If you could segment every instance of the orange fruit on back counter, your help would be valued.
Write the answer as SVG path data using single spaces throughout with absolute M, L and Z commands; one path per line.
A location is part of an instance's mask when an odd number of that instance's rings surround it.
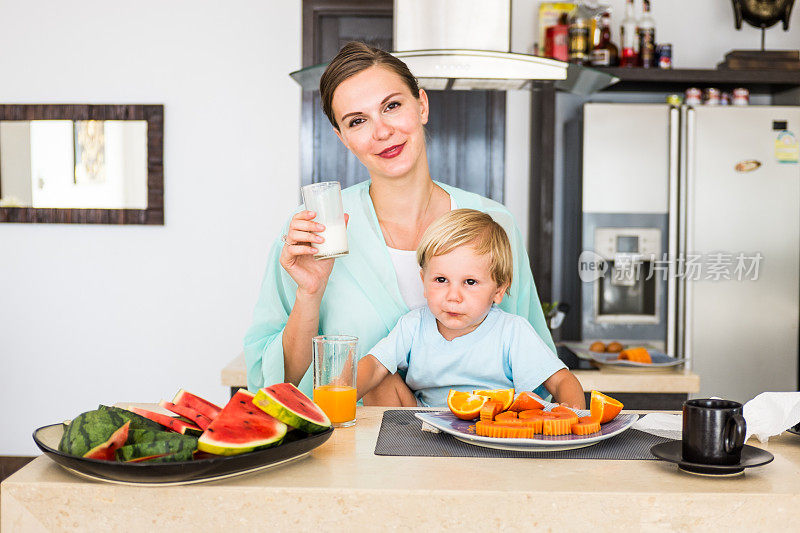
M 485 396 L 471 394 L 453 389 L 451 389 L 448 394 L 447 403 L 448 407 L 457 418 L 465 420 L 472 420 L 479 417 L 481 410 L 490 399 L 489 397 Z
M 628 360 L 641 363 L 651 364 L 652 360 L 646 348 L 642 347 L 634 347 L 621 351 L 616 359 L 623 360 Z
M 509 409 L 514 400 L 515 391 L 512 387 L 511 389 L 476 390 L 472 391 L 474 395 L 486 396 L 492 400 L 500 402 L 502 405 L 502 410 L 505 411 Z
M 596 390 L 592 390 L 590 402 L 590 418 L 593 420 L 602 424 L 611 421 L 619 414 L 623 407 L 622 403 Z

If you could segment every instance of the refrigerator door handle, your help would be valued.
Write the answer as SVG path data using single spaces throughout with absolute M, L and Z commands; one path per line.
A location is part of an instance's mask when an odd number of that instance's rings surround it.
M 677 357 L 677 334 L 676 329 L 678 300 L 677 291 L 678 225 L 678 202 L 680 170 L 681 163 L 680 158 L 680 110 L 676 107 L 669 107 L 669 146 L 668 151 L 669 155 L 668 186 L 668 242 L 667 259 L 668 263 L 667 276 L 667 315 L 666 319 L 667 335 L 667 353 Z
M 679 189 L 679 264 L 683 265 L 682 271 L 678 272 L 679 294 L 678 310 L 679 338 L 682 352 L 681 356 L 686 359 L 686 368 L 691 370 L 693 365 L 691 340 L 692 320 L 692 294 L 693 288 L 686 276 L 687 272 L 686 263 L 689 253 L 694 249 L 693 236 L 690 229 L 693 223 L 692 206 L 692 192 L 695 180 L 696 119 L 696 111 L 691 106 L 683 106 L 682 114 L 681 165 L 682 169 Z

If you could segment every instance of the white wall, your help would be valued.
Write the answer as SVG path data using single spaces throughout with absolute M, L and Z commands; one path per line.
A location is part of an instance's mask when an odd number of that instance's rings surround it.
M 726 0 L 655 0 L 651 2 L 653 15 L 656 20 L 656 43 L 673 43 L 673 64 L 675 68 L 714 68 L 731 49 L 760 49 L 760 31 L 745 24 L 741 30 L 736 31 L 731 3 Z M 509 92 L 507 98 L 506 161 L 506 203 L 522 226 L 527 220 L 530 116 L 529 93 Z M 538 41 L 538 0 L 512 0 L 512 51 L 531 54 L 533 42 Z M 791 15 L 790 31 L 784 32 L 780 23 L 767 30 L 766 45 L 768 49 L 800 49 L 800 7 L 796 5 Z M 601 0 L 600 3 L 612 6 L 612 41 L 619 47 L 619 29 L 625 7 L 625 0 Z M 636 0 L 637 14 L 641 8 L 641 0 Z M 522 231 L 527 237 L 527 226 Z
M 0 223 L 0 455 L 37 454 L 30 435 L 37 426 L 58 422 L 105 403 L 169 399 L 181 386 L 222 404 L 229 393 L 220 383 L 220 369 L 239 352 L 256 297 L 269 245 L 298 199 L 300 90 L 287 74 L 301 65 L 301 1 L 238 0 L 223 3 L 201 0 L 123 2 L 103 0 L 1 2 L 0 69 L 4 74 L 0 92 L 1 103 L 156 103 L 165 105 L 164 169 L 166 225 L 153 227 Z

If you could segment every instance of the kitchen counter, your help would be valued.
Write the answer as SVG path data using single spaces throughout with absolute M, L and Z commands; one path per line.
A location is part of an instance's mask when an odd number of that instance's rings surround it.
M 419 530 L 495 531 L 509 529 L 678 531 L 683 530 L 784 530 L 796 520 L 796 510 L 800 505 L 800 437 L 786 433 L 762 446 L 753 438 L 748 443 L 768 449 L 776 459 L 766 466 L 750 469 L 741 477 L 711 478 L 682 473 L 673 464 L 657 461 L 402 457 L 375 456 L 373 452 L 384 408 L 359 406 L 356 427 L 335 430 L 332 438 L 305 458 L 267 470 L 215 482 L 169 487 L 135 487 L 88 481 L 70 474 L 47 457 L 40 456 L 2 483 L 0 524 L 5 531 L 185 529 L 188 523 L 205 531 L 228 531 L 268 527 L 277 531 L 340 530 L 355 531 L 409 527 Z

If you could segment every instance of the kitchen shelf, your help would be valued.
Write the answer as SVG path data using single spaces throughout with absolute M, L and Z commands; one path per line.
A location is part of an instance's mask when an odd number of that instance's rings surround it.
M 647 90 L 682 91 L 689 87 L 696 86 L 700 88 L 711 86 L 728 89 L 739 87 L 748 88 L 751 92 L 768 93 L 772 94 L 800 86 L 800 70 L 739 70 L 717 69 L 654 69 L 616 67 L 612 68 L 594 68 L 597 70 L 618 78 L 619 82 L 606 88 L 607 91 L 643 91 Z

